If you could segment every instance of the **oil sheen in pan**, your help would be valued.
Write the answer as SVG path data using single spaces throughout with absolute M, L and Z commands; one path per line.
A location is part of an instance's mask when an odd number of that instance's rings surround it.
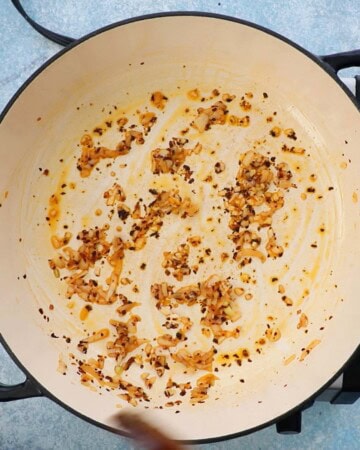
M 109 218 L 109 207 L 105 206 L 103 194 L 116 181 L 126 190 L 127 204 L 132 208 L 141 196 L 146 205 L 152 198 L 149 189 L 168 190 L 177 187 L 183 194 L 193 198 L 201 207 L 199 214 L 184 221 L 167 218 L 158 239 L 150 239 L 142 251 L 129 253 L 126 257 L 122 275 L 135 281 L 130 285 L 121 287 L 121 291 L 133 301 L 141 301 L 142 305 L 135 312 L 143 318 L 138 327 L 139 335 L 150 338 L 165 332 L 161 324 L 165 319 L 154 307 L 149 288 L 156 281 L 168 281 L 161 264 L 163 251 L 173 251 L 190 235 L 201 235 L 203 239 L 201 248 L 211 248 L 212 254 L 196 275 L 191 273 L 182 284 L 190 284 L 213 274 L 221 274 L 221 278 L 232 277 L 235 286 L 243 287 L 253 296 L 250 301 L 241 300 L 241 333 L 238 339 L 225 341 L 215 361 L 221 372 L 221 379 L 213 389 L 210 401 L 217 397 L 219 392 L 231 394 L 238 385 L 238 377 L 232 379 L 237 367 L 223 368 L 234 353 L 246 349 L 251 357 L 242 366 L 241 375 L 246 381 L 247 394 L 259 389 L 263 382 L 263 367 L 266 363 L 269 373 L 275 373 L 279 365 L 293 355 L 298 359 L 301 355 L 300 349 L 317 337 L 316 332 L 333 306 L 330 299 L 326 309 L 315 308 L 313 300 L 321 294 L 333 257 L 333 245 L 342 229 L 333 225 L 341 218 L 339 198 L 327 194 L 336 182 L 334 175 L 323 163 L 323 151 L 320 138 L 314 139 L 315 130 L 311 129 L 304 116 L 295 109 L 285 110 L 273 100 L 271 92 L 266 100 L 260 92 L 253 90 L 252 108 L 249 114 L 251 121 L 250 127 L 213 126 L 209 131 L 201 134 L 191 127 L 187 135 L 191 146 L 199 141 L 203 146 L 201 154 L 189 156 L 185 163 L 196 173 L 195 182 L 190 184 L 177 175 L 152 175 L 150 168 L 150 150 L 162 147 L 181 130 L 188 128 L 195 115 L 196 108 L 210 106 L 215 100 L 200 103 L 189 99 L 186 90 L 173 92 L 165 91 L 169 99 L 164 110 L 160 112 L 151 107 L 148 99 L 113 112 L 111 116 L 104 116 L 104 121 L 116 122 L 116 117 L 124 114 L 131 122 L 138 123 L 137 110 L 143 111 L 146 106 L 157 113 L 157 121 L 142 146 L 135 146 L 129 154 L 118 158 L 108 167 L 109 160 L 101 161 L 89 178 L 80 178 L 75 162 L 81 151 L 77 144 L 83 131 L 73 138 L 73 143 L 41 163 L 49 169 L 49 176 L 39 175 L 38 180 L 31 188 L 31 193 L 36 192 L 36 206 L 32 200 L 24 215 L 26 225 L 25 235 L 30 236 L 33 244 L 28 253 L 30 282 L 41 307 L 56 303 L 50 322 L 42 325 L 49 331 L 72 336 L 72 347 L 59 340 L 55 342 L 65 359 L 84 335 L 84 329 L 90 332 L 108 326 L 109 317 L 116 317 L 115 306 L 102 307 L 95 304 L 85 324 L 78 320 L 83 301 L 77 300 L 73 309 L 66 308 L 64 283 L 54 278 L 46 262 L 55 253 L 49 243 L 52 233 L 63 234 L 65 224 L 74 235 L 81 229 L 109 223 L 111 232 L 120 224 L 126 233 L 126 225 L 120 223 L 116 214 Z M 223 200 L 218 194 L 219 188 L 233 184 L 238 168 L 239 155 L 250 149 L 272 156 L 289 164 L 297 187 L 286 193 L 284 206 L 274 217 L 274 226 L 279 242 L 286 248 L 283 257 L 277 260 L 268 259 L 264 264 L 257 260 L 240 270 L 235 263 L 221 263 L 220 253 L 232 254 L 233 245 L 229 238 L 228 217 L 224 213 L 219 224 L 214 214 L 219 206 L 222 210 Z M 281 151 L 283 142 L 292 143 L 283 136 L 273 137 L 269 132 L 275 124 L 282 128 L 294 128 L 297 136 L 297 145 L 307 149 L 303 157 Z M 48 197 L 54 192 L 60 194 L 59 222 L 49 227 L 45 220 Z M 257 344 L 269 322 L 269 316 L 281 333 L 281 339 L 264 347 Z M 119 140 L 119 131 L 112 125 L 101 137 L 94 132 L 94 139 L 103 145 L 114 147 Z M 204 338 L 198 326 L 189 332 L 188 345 L 205 351 L 208 347 L 208 340 Z M 247 85 L 243 90 L 221 89 L 238 97 L 228 107 L 235 114 L 244 115 L 238 105 L 243 92 L 251 90 Z M 297 329 L 299 310 L 306 313 L 310 321 L 307 335 Z M 283 304 L 280 285 L 285 286 L 287 295 L 293 302 L 291 309 Z M 163 403 L 162 389 L 159 383 L 152 395 L 155 403 Z M 92 347 L 93 354 L 105 353 L 105 344 L 100 342 Z M 226 169 L 217 175 L 213 169 L 218 161 L 224 162 Z M 196 323 L 200 321 L 200 312 L 193 307 L 190 318 Z M 189 315 L 188 309 L 180 305 L 177 314 Z M 87 128 L 91 130 L 102 123 L 89 123 Z M 181 368 L 175 376 L 183 377 Z M 210 175 L 212 182 L 203 182 Z M 146 262 L 146 271 L 139 268 Z M 135 283 L 139 292 L 132 292 Z M 266 117 L 272 117 L 272 122 L 267 122 Z

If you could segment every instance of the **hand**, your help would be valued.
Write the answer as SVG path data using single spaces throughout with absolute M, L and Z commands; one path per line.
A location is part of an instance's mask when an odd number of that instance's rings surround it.
M 146 422 L 139 414 L 126 413 L 122 412 L 118 417 L 121 424 L 130 434 L 130 435 L 144 450 L 184 450 L 184 447 L 172 440 L 165 434 Z

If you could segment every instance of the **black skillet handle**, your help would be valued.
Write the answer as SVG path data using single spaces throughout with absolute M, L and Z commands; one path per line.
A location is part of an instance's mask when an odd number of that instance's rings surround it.
M 4 402 L 34 397 L 38 397 L 43 396 L 43 393 L 39 387 L 37 383 L 28 378 L 24 382 L 16 385 L 7 385 L 0 383 L 0 402 Z
M 346 52 L 332 54 L 328 55 L 320 56 L 320 59 L 337 74 L 339 70 L 347 68 L 356 67 L 360 67 L 360 49 L 357 50 Z M 360 105 L 360 75 L 355 75 L 355 97 Z
M 21 4 L 20 0 L 11 0 L 14 6 L 17 10 L 24 18 L 35 30 L 48 39 L 62 46 L 66 46 L 70 44 L 76 40 L 76 39 L 56 33 L 42 26 L 32 19 L 26 12 Z
M 355 354 L 348 363 L 343 373 L 343 381 L 341 390 L 337 392 L 335 396 L 331 401 L 332 404 L 352 404 L 356 402 L 360 397 L 360 350 L 359 348 Z
M 355 50 L 347 52 L 337 53 L 328 55 L 320 56 L 320 59 L 327 64 L 337 73 L 339 70 L 352 67 L 360 67 L 360 48 L 359 50 Z
M 22 399 L 34 397 L 39 397 L 45 395 L 41 388 L 39 384 L 28 374 L 25 381 L 21 383 L 14 385 L 10 385 L 4 384 L 0 382 L 0 403 L 9 401 Z M 10 349 L 0 333 L 0 344 L 5 350 L 8 354 L 12 355 Z M 13 358 L 16 363 L 16 360 L 13 356 Z
M 302 413 L 301 411 L 297 411 L 284 418 L 276 423 L 276 430 L 278 434 L 288 435 L 293 434 L 297 434 L 301 433 L 302 417 Z

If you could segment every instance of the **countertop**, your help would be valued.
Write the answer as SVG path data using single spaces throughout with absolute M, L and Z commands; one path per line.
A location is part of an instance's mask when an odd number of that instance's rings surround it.
M 172 0 L 153 1 L 147 0 L 123 2 L 116 0 L 30 0 L 22 0 L 28 13 L 44 26 L 60 33 L 75 37 L 79 37 L 106 24 L 137 15 L 163 11 L 187 10 L 208 11 L 231 15 L 257 23 L 280 33 L 316 54 L 324 54 L 360 48 L 360 3 L 353 0 L 291 0 L 285 1 L 261 0 L 194 0 L 190 1 Z M 96 449 L 130 449 L 134 448 L 129 440 L 118 437 L 78 418 L 46 398 L 36 398 L 0 404 L 0 450 L 38 449 L 87 450 Z M 278 435 L 274 426 L 241 438 L 214 444 L 195 446 L 196 449 L 210 450 L 257 449 L 346 449 L 353 450 L 360 449 L 360 401 L 352 405 L 334 405 L 318 402 L 303 414 L 303 432 L 299 435 Z M 16 11 L 9 0 L 0 0 L 0 111 L 28 77 L 45 61 L 60 50 L 60 46 L 48 41 L 33 30 Z M 14 384 L 23 381 L 24 376 L 0 346 L 0 379 L 2 383 Z M 357 72 L 353 70 L 346 73 L 352 75 Z

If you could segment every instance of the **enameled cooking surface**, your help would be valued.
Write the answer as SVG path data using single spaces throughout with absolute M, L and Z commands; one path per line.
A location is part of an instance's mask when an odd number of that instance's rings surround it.
M 31 235 L 32 248 L 29 254 L 29 280 L 39 300 L 39 308 L 51 322 L 44 324 L 50 334 L 61 337 L 56 343 L 62 350 L 62 357 L 71 373 L 78 371 L 78 362 L 106 354 L 106 341 L 114 341 L 115 329 L 109 325 L 109 319 L 128 321 L 131 314 L 140 315 L 137 336 L 151 341 L 168 332 L 165 327 L 169 317 L 188 317 L 195 323 L 186 335 L 188 340 L 165 352 L 167 357 L 186 345 L 188 351 L 208 351 L 212 348 L 214 335 L 203 336 L 200 306 L 177 305 L 175 310 L 158 311 L 150 286 L 166 283 L 175 289 L 203 282 L 213 275 L 230 280 L 232 287 L 245 291 L 235 302 L 240 312 L 241 318 L 225 329 L 240 327 L 239 337 L 226 339 L 216 350 L 213 366 L 219 379 L 209 393 L 208 403 L 229 393 L 226 402 L 241 404 L 242 397 L 257 394 L 259 401 L 270 380 L 276 382 L 278 369 L 286 364 L 298 364 L 304 357 L 304 349 L 313 342 L 320 343 L 337 300 L 336 288 L 326 283 L 341 232 L 341 202 L 335 173 L 322 164 L 322 151 L 307 134 L 294 109 L 291 114 L 282 107 L 275 92 L 265 92 L 257 87 L 244 84 L 235 91 L 226 86 L 215 86 L 222 92 L 216 98 L 201 85 L 199 97 L 192 101 L 187 89 L 164 90 L 168 99 L 162 111 L 151 105 L 149 90 L 138 102 L 113 105 L 74 105 L 79 114 L 93 110 L 100 111 L 104 119 L 79 131 L 73 143 L 50 154 L 43 155 L 36 180 L 32 182 L 28 212 L 25 217 L 24 244 Z M 122 319 L 116 311 L 121 299 L 110 305 L 100 305 L 90 301 L 92 310 L 84 321 L 79 320 L 86 302 L 75 295 L 66 299 L 67 283 L 56 278 L 48 266 L 48 260 L 63 252 L 52 249 L 50 243 L 52 237 L 72 233 L 69 246 L 76 249 L 80 245 L 75 238 L 80 231 L 110 225 L 108 242 L 116 235 L 131 241 L 130 231 L 136 220 L 130 218 L 124 222 L 118 216 L 117 205 L 122 202 L 133 213 L 139 199 L 142 209 L 156 198 L 150 189 L 159 192 L 177 190 L 182 198 L 188 197 L 199 211 L 184 219 L 174 214 L 166 215 L 158 235 L 148 236 L 145 247 L 138 251 L 127 250 L 117 292 L 140 304 Z M 275 164 L 286 162 L 292 174 L 292 187 L 281 189 L 272 184 L 268 191 L 279 191 L 284 197 L 284 206 L 274 213 L 272 227 L 284 254 L 277 258 L 266 257 L 265 263 L 254 256 L 249 264 L 241 265 L 242 259 L 234 260 L 236 246 L 231 239 L 230 218 L 224 207 L 224 189 L 234 186 L 239 168 L 239 157 L 250 150 L 276 161 L 272 169 L 276 174 Z M 77 167 L 81 152 L 80 139 L 84 132 L 93 136 L 94 144 L 115 148 L 125 133 L 118 124 L 125 116 L 129 120 L 124 129 L 143 130 L 139 123 L 140 114 L 146 111 L 153 112 L 157 120 L 145 137 L 145 144 L 133 144 L 130 152 L 123 156 L 101 160 L 87 178 L 82 178 Z M 188 156 L 175 173 L 154 174 L 151 167 L 151 152 L 158 148 L 168 148 L 170 140 L 175 137 L 189 139 L 183 148 L 194 148 L 198 142 L 202 145 L 201 151 Z M 189 403 L 189 399 L 163 397 L 169 376 L 177 382 L 194 382 L 203 372 L 189 373 L 182 364 L 170 364 L 171 368 L 148 393 L 152 406 L 163 406 L 181 400 L 184 409 Z M 234 100 L 224 103 L 228 109 L 226 125 L 215 125 L 201 133 L 191 125 L 199 107 L 207 108 L 219 101 L 224 93 L 235 94 Z M 165 273 L 163 252 L 176 252 L 181 244 L 188 245 L 190 274 L 177 281 L 172 268 Z M 90 345 L 86 357 L 77 350 L 78 342 L 99 329 L 110 329 L 110 338 Z M 140 376 L 144 371 L 156 376 L 153 367 L 140 363 L 121 375 L 134 385 L 143 385 Z M 110 192 L 114 184 L 121 185 L 127 198 L 107 206 L 104 192 Z M 91 271 L 89 278 L 95 278 L 106 289 L 104 281 L 112 271 L 103 257 L 100 276 Z M 255 233 L 262 239 L 261 252 L 265 257 L 269 226 L 265 226 Z M 315 299 L 321 296 L 325 287 L 334 293 L 325 300 L 321 312 L 316 306 Z M 250 117 L 248 126 L 229 125 L 229 117 Z M 107 359 L 103 375 L 114 377 L 115 360 Z M 51 219 L 53 203 L 49 198 L 53 193 L 56 197 L 56 219 Z M 252 108 L 244 112 L 240 105 L 243 97 Z M 144 346 L 129 354 L 145 357 Z M 126 406 L 112 392 L 114 406 Z M 191 246 L 191 237 L 200 237 L 202 244 Z M 59 270 L 61 278 L 75 272 Z M 270 331 L 281 334 L 280 340 L 269 335 Z M 94 380 L 89 384 L 92 390 L 98 387 Z M 28 223 L 32 224 L 31 234 L 27 234 Z M 221 163 L 221 172 L 216 170 L 216 163 Z M 267 378 L 263 373 L 264 363 L 267 367 Z M 74 359 L 69 358 L 69 352 L 76 355 Z
M 294 87 L 302 76 L 280 58 L 288 52 L 286 44 L 271 38 L 275 57 L 272 77 L 266 54 L 262 66 L 244 44 L 251 34 L 262 49 L 262 32 L 226 22 L 228 36 L 243 35 L 239 45 L 230 44 L 225 53 L 217 53 L 222 44 L 214 39 L 214 55 L 207 49 L 198 62 L 199 53 L 176 40 L 177 52 L 169 61 L 170 41 L 155 39 L 156 45 L 132 40 L 115 69 L 113 59 L 99 48 L 108 40 L 120 46 L 113 29 L 66 54 L 33 83 L 14 106 L 1 126 L 7 146 L 18 150 L 9 155 L 9 170 L 2 169 L 4 198 L 2 211 L 14 225 L 9 240 L 2 236 L 1 244 L 11 257 L 0 267 L 14 279 L 13 288 L 2 305 L 2 333 L 15 353 L 46 388 L 76 411 L 110 426 L 112 414 L 128 404 L 114 392 L 89 381 L 92 388 L 81 386 L 77 361 L 106 353 L 106 339 L 89 345 L 88 354 L 78 352 L 77 343 L 99 329 L 108 328 L 113 340 L 114 328 L 108 324 L 109 318 L 116 318 L 115 305 L 94 305 L 84 321 L 79 318 L 84 302 L 76 296 L 66 300 L 66 283 L 60 279 L 68 272 L 60 270 L 60 278 L 48 266 L 57 253 L 51 244 L 51 237 L 61 237 L 68 229 L 73 235 L 68 245 L 77 249 L 76 235 L 80 230 L 109 223 L 109 241 L 116 231 L 124 240 L 130 240 L 131 219 L 125 225 L 103 196 L 117 182 L 126 192 L 126 204 L 132 213 L 140 196 L 148 207 L 155 196 L 148 189 L 165 190 L 178 188 L 183 200 L 188 196 L 196 207 L 193 214 L 180 218 L 174 214 L 165 217 L 158 238 L 149 236 L 143 250 L 126 251 L 121 276 L 132 281 L 120 283 L 119 293 L 140 304 L 134 311 L 143 319 L 137 325 L 139 336 L 151 339 L 164 332 L 164 317 L 155 306 L 150 285 L 166 282 L 177 287 L 204 281 L 213 274 L 229 280 L 234 288 L 246 291 L 236 299 L 241 317 L 228 328 L 240 327 L 239 336 L 222 341 L 212 363 L 218 377 L 204 404 L 189 405 L 188 397 L 180 404 L 165 407 L 164 388 L 169 378 L 167 371 L 149 390 L 150 403 L 140 402 L 137 407 L 150 406 L 152 417 L 161 417 L 171 427 L 176 426 L 179 438 L 195 439 L 229 434 L 256 426 L 291 409 L 330 379 L 357 345 L 359 335 L 352 326 L 359 312 L 352 305 L 358 249 L 351 244 L 358 226 L 358 213 L 354 137 L 356 110 L 333 81 L 314 63 L 306 59 L 304 74 L 313 73 L 314 85 L 304 87 L 303 99 Z M 249 149 L 290 165 L 294 187 L 283 189 L 285 204 L 273 214 L 273 228 L 284 256 L 262 262 L 256 258 L 242 268 L 233 258 L 234 247 L 221 189 L 234 186 L 239 160 Z M 158 117 L 142 145 L 134 143 L 129 154 L 100 161 L 89 177 L 81 178 L 76 165 L 81 152 L 79 142 L 84 133 L 91 134 L 96 144 L 114 148 L 123 137 L 116 121 L 124 115 L 140 129 L 138 111 L 144 112 L 146 107 Z M 186 149 L 193 149 L 198 141 L 203 149 L 185 156 L 193 181 L 189 184 L 184 167 L 174 174 L 151 174 L 151 150 L 168 147 L 170 140 L 188 127 Z M 230 115 L 250 118 L 249 126 L 215 125 L 201 134 L 191 125 L 199 107 L 208 108 L 218 100 L 209 96 L 215 87 L 222 94 L 235 94 L 237 98 L 225 103 Z M 180 281 L 163 271 L 163 252 L 173 252 L 191 236 L 201 236 L 201 246 L 189 246 L 191 272 Z M 195 324 L 187 335 L 189 350 L 208 350 L 213 343 Z M 144 22 L 145 36 L 167 33 L 174 24 L 184 25 L 183 20 L 197 21 L 201 18 L 169 18 L 162 31 L 151 21 Z M 184 374 L 184 367 L 171 361 L 169 372 L 176 382 L 191 381 L 193 386 L 204 371 Z M 133 384 L 141 384 L 141 364 L 135 364 L 121 375 Z M 178 311 L 196 323 L 202 314 L 198 306 L 179 305 Z M 153 91 L 161 91 L 169 98 L 162 111 L 149 102 Z M 195 27 L 198 41 L 213 35 L 209 19 Z M 242 420 L 217 422 L 219 403 L 225 419 L 238 416 L 238 407 L 249 412 Z M 239 52 L 246 55 L 249 71 L 239 73 L 234 56 Z M 318 114 L 330 101 L 336 101 L 342 114 Z M 56 220 L 46 220 L 55 204 L 48 205 L 53 193 L 59 202 Z M 261 229 L 261 251 L 266 254 L 267 229 Z M 200 88 L 200 100 L 189 99 L 188 90 Z M 88 53 L 94 51 L 102 64 L 89 64 Z M 114 361 L 106 360 L 106 375 L 113 376 Z M 290 52 L 295 67 L 303 56 L 294 50 Z M 239 105 L 243 96 L 252 106 L 247 112 Z M 112 271 L 107 267 L 98 277 L 100 283 Z M 81 61 L 88 65 L 86 82 L 83 77 Z M 41 92 L 45 89 L 53 102 L 46 102 Z M 13 325 L 14 310 L 22 335 Z M 329 350 L 337 347 L 338 352 L 328 361 Z M 286 135 L 289 128 L 295 130 L 296 140 Z M 121 29 L 130 34 L 139 24 Z M 241 349 L 241 366 L 234 360 Z M 335 331 L 340 327 L 347 330 L 340 336 Z M 319 94 L 309 103 L 312 90 Z M 221 261 L 221 252 L 230 256 Z M 51 88 L 56 80 L 57 90 Z

